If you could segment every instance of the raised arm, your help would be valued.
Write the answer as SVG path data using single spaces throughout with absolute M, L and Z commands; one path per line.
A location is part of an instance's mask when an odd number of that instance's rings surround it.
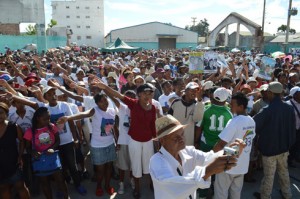
M 7 56 L 7 61 L 12 68 L 15 72 L 17 74 L 23 79 L 27 77 L 16 67 L 16 66 L 12 60 L 8 57 Z
M 57 123 L 59 124 L 63 124 L 69 121 L 78 120 L 86 118 L 88 118 L 94 115 L 95 111 L 94 107 L 93 109 L 91 109 L 87 111 L 83 112 L 70 116 L 65 116 L 58 119 Z
M 47 77 L 46 76 L 46 74 L 42 69 L 40 64 L 39 57 L 38 56 L 33 56 L 33 59 L 35 63 L 38 70 L 39 75 L 43 78 Z
M 124 98 L 124 95 L 119 92 L 114 90 L 108 86 L 103 83 L 103 82 L 98 79 L 94 79 L 92 83 L 95 87 L 96 86 L 101 89 L 109 96 L 117 98 L 121 100 L 125 99 Z
M 7 95 L 7 99 L 10 101 L 12 100 L 20 103 L 21 104 L 25 104 L 23 105 L 29 106 L 36 110 L 39 108 L 39 107 L 38 103 L 31 101 L 24 97 L 20 97 L 16 95 L 13 95 L 10 93 L 5 94 Z
M 57 83 L 54 79 L 50 79 L 49 81 L 48 79 L 48 85 L 56 88 L 63 92 L 63 93 L 67 95 L 67 97 L 74 99 L 77 101 L 83 102 L 84 101 L 83 96 L 78 95 L 73 92 L 67 90 L 60 86 L 59 83 Z

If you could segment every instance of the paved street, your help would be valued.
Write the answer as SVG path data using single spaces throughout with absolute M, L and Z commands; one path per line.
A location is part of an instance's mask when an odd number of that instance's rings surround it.
M 87 188 L 88 192 L 88 196 L 81 196 L 77 194 L 72 185 L 69 185 L 69 189 L 71 193 L 71 199 L 78 199 L 83 198 L 94 199 L 98 198 L 109 199 L 107 198 L 116 199 L 128 199 L 132 198 L 132 190 L 130 187 L 129 181 L 127 179 L 125 194 L 119 196 L 116 192 L 113 196 L 109 197 L 107 194 L 101 197 L 96 197 L 95 194 L 96 183 L 92 182 L 88 180 L 83 181 L 83 185 Z M 262 177 L 262 171 L 257 171 L 255 175 L 257 182 L 255 183 L 245 183 L 243 187 L 242 195 L 241 199 L 254 199 L 253 193 L 256 191 L 259 191 L 260 182 Z M 298 163 L 296 168 L 290 168 L 291 182 L 291 186 L 293 194 L 293 199 L 300 199 L 300 164 Z M 141 195 L 142 195 L 141 199 L 154 199 L 153 191 L 152 193 L 149 188 L 148 180 L 144 179 L 142 181 L 142 190 Z M 278 181 L 278 177 L 276 177 L 273 189 L 272 199 L 281 199 L 280 193 L 280 189 Z M 116 180 L 112 180 L 112 185 L 117 192 L 118 187 L 118 183 Z M 44 198 L 41 194 L 39 197 L 35 197 L 34 199 L 40 199 Z

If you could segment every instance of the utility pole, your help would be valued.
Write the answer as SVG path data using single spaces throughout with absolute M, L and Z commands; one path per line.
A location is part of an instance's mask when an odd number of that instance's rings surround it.
M 286 32 L 285 43 L 285 53 L 287 53 L 288 47 L 288 41 L 289 37 L 290 25 L 291 12 L 292 4 L 292 0 L 290 0 L 289 3 L 288 11 L 287 24 Z
M 266 4 L 266 0 L 264 0 L 263 9 L 262 25 L 262 34 L 261 43 L 260 48 L 261 46 L 261 52 L 264 52 L 264 33 L 265 19 L 265 14 Z
M 193 26 L 195 26 L 197 17 L 191 17 Z
M 265 12 L 266 4 L 266 0 L 264 0 L 263 8 L 263 12 L 262 23 L 262 32 L 264 35 L 264 31 L 265 19 Z

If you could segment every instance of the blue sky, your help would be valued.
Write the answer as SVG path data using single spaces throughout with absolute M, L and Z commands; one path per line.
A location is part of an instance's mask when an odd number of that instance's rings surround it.
M 232 12 L 236 12 L 248 18 L 261 25 L 262 21 L 263 0 L 186 0 L 182 1 L 176 0 L 110 0 L 104 0 L 105 32 L 106 33 L 113 29 L 155 21 L 166 22 L 181 27 L 185 27 L 185 25 L 191 25 L 191 17 L 197 17 L 197 21 L 206 17 L 212 31 L 224 18 Z M 265 31 L 273 34 L 277 32 L 277 28 L 282 24 L 287 24 L 287 18 L 288 0 L 267 0 L 266 13 L 266 20 Z M 51 20 L 51 0 L 45 0 L 46 24 Z M 300 13 L 296 16 L 292 17 L 291 23 L 291 27 L 300 32 Z M 300 9 L 300 0 L 293 0 L 293 7 Z M 232 25 L 229 27 L 231 32 L 236 29 L 236 25 Z M 245 30 L 247 29 L 241 26 L 241 30 Z

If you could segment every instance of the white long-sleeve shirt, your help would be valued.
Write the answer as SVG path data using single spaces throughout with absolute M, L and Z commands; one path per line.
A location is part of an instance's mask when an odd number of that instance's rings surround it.
M 180 199 L 189 198 L 190 194 L 193 199 L 196 198 L 196 190 L 199 188 L 204 189 L 210 187 L 211 181 L 209 177 L 207 180 L 202 179 L 205 175 L 206 170 L 206 166 L 214 160 L 222 151 L 219 153 L 215 153 L 212 151 L 205 153 L 201 151 L 196 149 L 192 146 L 188 146 L 179 152 L 180 157 L 182 161 L 182 166 L 167 150 L 162 147 L 159 152 L 152 156 L 150 163 L 150 174 L 153 182 L 155 195 L 155 199 L 167 199 L 165 198 Z M 178 167 L 182 175 L 181 177 L 177 171 Z

